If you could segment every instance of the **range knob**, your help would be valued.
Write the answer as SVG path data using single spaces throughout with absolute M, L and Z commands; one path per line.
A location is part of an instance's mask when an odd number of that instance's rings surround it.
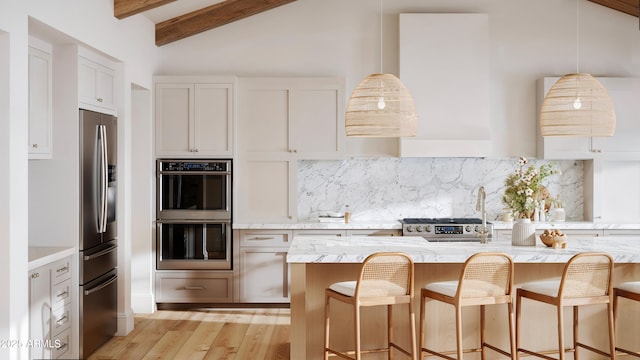
M 426 225 L 425 228 L 426 232 L 431 232 L 431 225 Z
M 468 225 L 466 226 L 465 227 L 465 231 L 467 232 L 471 232 L 471 227 L 472 226 Z
M 417 226 L 416 229 L 417 232 L 423 232 L 423 230 L 422 226 Z
M 481 230 L 480 226 L 476 225 L 474 229 L 475 232 L 480 232 Z
M 408 232 L 412 232 L 414 231 L 413 226 L 409 225 L 406 227 L 406 231 Z

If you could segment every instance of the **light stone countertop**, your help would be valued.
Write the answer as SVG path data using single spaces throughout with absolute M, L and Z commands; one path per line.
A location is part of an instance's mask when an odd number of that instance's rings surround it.
M 30 271 L 44 265 L 49 264 L 56 261 L 77 253 L 77 250 L 73 247 L 41 247 L 33 246 L 28 248 L 28 270 Z
M 575 254 L 581 252 L 608 252 L 617 263 L 640 263 L 640 237 L 568 237 L 566 249 L 555 249 L 546 247 L 538 241 L 536 246 L 512 246 L 510 242 L 502 241 L 495 241 L 488 244 L 472 243 L 430 243 L 420 237 L 386 237 L 348 236 L 344 237 L 326 236 L 295 236 L 292 242 L 287 255 L 287 263 L 360 263 L 369 255 L 375 252 L 390 251 L 397 251 L 406 253 L 412 257 L 415 263 L 462 263 L 471 255 L 478 252 L 504 252 L 510 255 L 516 263 L 565 263 Z
M 242 230 L 249 229 L 257 230 L 262 229 L 308 230 L 331 229 L 402 229 L 402 224 L 396 220 L 380 220 L 362 221 L 346 223 L 324 223 L 309 220 L 292 223 L 254 223 L 250 224 L 238 223 L 233 223 L 233 228 Z M 636 230 L 640 230 L 640 224 L 632 223 L 598 223 L 582 221 L 580 222 L 533 222 L 537 229 L 546 229 L 550 228 L 565 229 L 582 229 L 586 230 L 599 229 Z M 494 226 L 494 230 L 508 230 L 512 229 L 514 222 L 490 221 Z

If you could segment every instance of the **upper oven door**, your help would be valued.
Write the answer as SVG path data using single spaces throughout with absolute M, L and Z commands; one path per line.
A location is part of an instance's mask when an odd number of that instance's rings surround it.
M 157 190 L 157 206 L 158 218 L 162 220 L 231 220 L 231 160 L 186 160 L 182 161 L 170 160 L 158 160 Z

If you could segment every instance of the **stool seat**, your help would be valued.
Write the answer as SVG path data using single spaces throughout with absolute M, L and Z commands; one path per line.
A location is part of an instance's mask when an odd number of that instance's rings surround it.
M 577 348 L 582 348 L 613 359 L 615 358 L 615 344 L 613 322 L 612 285 L 613 259 L 606 253 L 580 253 L 573 256 L 567 263 L 559 280 L 550 280 L 525 283 L 516 291 L 516 335 L 517 359 L 520 359 L 520 352 L 546 359 L 553 359 L 545 354 L 557 352 L 560 360 L 564 360 L 566 351 L 574 351 L 574 358 L 578 358 Z M 521 311 L 524 298 L 556 306 L 557 318 L 558 351 L 534 351 L 520 347 L 521 328 L 522 326 Z M 593 305 L 595 304 L 606 304 L 607 308 L 609 340 L 609 354 L 603 351 L 582 343 L 578 340 L 579 314 L 578 310 L 580 305 Z M 564 338 L 563 307 L 570 305 L 573 309 L 573 348 L 565 349 Z
M 635 281 L 631 282 L 626 282 L 619 285 L 615 288 L 621 290 L 635 293 L 640 294 L 640 281 Z
M 442 281 L 425 284 L 421 291 L 420 346 L 420 356 L 433 355 L 450 360 L 456 360 L 448 355 L 455 353 L 458 360 L 462 360 L 464 353 L 473 352 L 482 352 L 482 359 L 485 359 L 485 348 L 488 348 L 513 359 L 515 355 L 514 322 L 514 317 L 512 300 L 513 286 L 513 261 L 507 254 L 501 253 L 485 252 L 487 253 L 477 253 L 468 258 L 465 263 L 458 281 Z M 426 347 L 425 343 L 426 327 L 426 300 L 435 300 L 450 304 L 455 307 L 456 323 L 456 351 L 438 351 Z M 510 353 L 487 343 L 485 339 L 485 305 L 506 304 L 508 313 L 510 341 Z M 472 349 L 463 349 L 462 317 L 462 308 L 468 306 L 480 306 L 480 346 Z
M 614 288 L 614 317 L 616 324 L 619 310 L 618 306 L 619 298 L 626 298 L 626 299 L 638 302 L 640 305 L 640 281 L 632 281 L 623 283 Z M 623 344 L 619 344 L 616 348 L 616 350 L 625 354 L 634 356 L 640 358 L 640 347 L 638 347 L 638 344 L 629 344 L 636 346 L 636 350 L 634 351 L 627 347 L 623 347 L 622 348 Z M 636 321 L 640 320 L 638 318 Z

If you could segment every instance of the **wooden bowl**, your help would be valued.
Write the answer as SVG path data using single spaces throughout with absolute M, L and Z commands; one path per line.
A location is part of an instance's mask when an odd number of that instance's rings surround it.
M 560 235 L 549 235 L 541 234 L 540 237 L 541 241 L 548 247 L 565 247 L 566 241 L 567 237 L 566 234 Z

